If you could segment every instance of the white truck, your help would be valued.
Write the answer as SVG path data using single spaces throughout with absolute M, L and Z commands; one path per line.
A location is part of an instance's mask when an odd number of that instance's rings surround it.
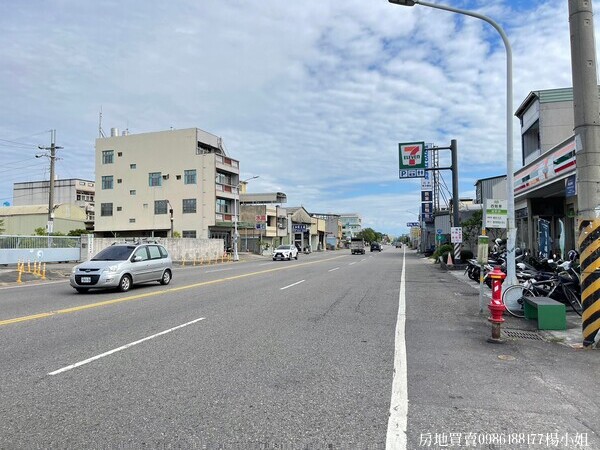
M 365 246 L 364 242 L 362 238 L 351 238 L 350 246 L 351 252 L 351 254 L 365 254 Z

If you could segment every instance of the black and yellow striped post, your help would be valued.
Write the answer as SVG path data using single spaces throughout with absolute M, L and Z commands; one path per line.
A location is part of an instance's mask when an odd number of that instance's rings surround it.
M 582 321 L 583 343 L 584 347 L 589 347 L 593 346 L 600 327 L 600 219 L 594 219 L 594 220 L 582 222 L 578 242 L 580 251 L 581 289 L 581 297 L 583 309 L 582 316 Z

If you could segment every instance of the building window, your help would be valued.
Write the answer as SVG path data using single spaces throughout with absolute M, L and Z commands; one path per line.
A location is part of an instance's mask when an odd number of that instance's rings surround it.
M 130 195 L 136 195 L 136 190 L 130 190 Z
M 216 212 L 221 213 L 228 213 L 230 212 L 229 203 L 224 199 L 217 199 L 216 202 Z
M 154 213 L 155 215 L 162 214 L 167 214 L 167 200 L 156 200 L 154 203 Z
M 182 204 L 182 211 L 184 214 L 187 213 L 196 213 L 196 199 L 194 198 L 192 199 L 183 199 Z
M 117 179 L 117 183 L 120 184 L 122 183 L 122 179 Z
M 114 150 L 104 150 L 106 151 L 102 151 L 102 164 L 112 164 L 114 161 Z
M 217 173 L 216 178 L 216 182 L 219 184 L 228 185 L 232 185 L 231 177 L 226 175 L 226 174 L 221 173 Z
M 101 216 L 112 216 L 113 214 L 113 204 L 111 203 L 101 203 Z
M 196 238 L 196 230 L 183 230 L 182 233 L 182 237 L 185 238 Z
M 118 152 L 117 155 L 118 157 L 122 157 L 123 153 L 122 152 Z
M 136 169 L 137 167 L 135 163 L 131 164 L 130 165 L 130 169 Z
M 116 208 L 117 212 L 118 212 L 122 211 L 122 207 L 120 206 L 119 206 Z
M 113 189 L 113 176 L 102 176 L 102 189 Z
M 161 176 L 161 172 L 155 172 L 153 173 L 149 173 L 149 186 L 153 187 L 160 186 L 161 186 L 162 177 Z
M 196 170 L 194 169 L 192 170 L 184 170 L 184 184 L 195 184 L 197 183 L 196 178 Z
M 129 223 L 135 223 L 136 221 L 136 219 L 134 218 L 130 218 L 129 221 Z

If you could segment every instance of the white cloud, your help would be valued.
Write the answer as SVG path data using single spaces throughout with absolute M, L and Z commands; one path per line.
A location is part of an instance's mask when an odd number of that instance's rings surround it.
M 15 145 L 0 145 L 4 163 L 18 168 L 16 161 L 29 158 L 33 167 L 0 173 L 0 202 L 11 198 L 13 182 L 44 178 L 43 168 L 34 157 L 38 145 L 49 145 L 49 134 L 36 134 L 51 128 L 57 129 L 58 144 L 64 147 L 56 169 L 59 176 L 93 178 L 93 146 L 98 133 L 98 113 L 102 107 L 105 129 L 116 126 L 134 133 L 195 126 L 221 136 L 230 154 L 241 161 L 243 176 L 261 175 L 249 187 L 251 191 L 284 191 L 292 204 L 302 204 L 310 211 L 357 211 L 363 215 L 365 225 L 398 235 L 413 218 L 404 210 L 418 210 L 419 186 L 414 180 L 398 180 L 397 142 L 422 140 L 446 147 L 454 137 L 459 142 L 461 192 L 472 192 L 472 179 L 502 174 L 505 170 L 506 61 L 504 48 L 495 30 L 482 21 L 422 7 L 400 8 L 383 0 L 332 2 L 313 0 L 298 3 L 269 0 L 257 2 L 205 0 L 170 3 L 147 1 L 93 3 L 64 0 L 50 4 L 40 1 L 0 5 L 0 23 L 5 31 L 0 39 L 1 102 L 0 139 L 30 143 L 26 151 Z M 514 99 L 515 109 L 531 90 L 570 86 L 570 57 L 567 8 L 564 1 L 552 0 L 510 4 L 499 0 L 491 2 L 445 2 L 460 7 L 475 7 L 501 22 L 510 37 L 514 53 Z M 515 118 L 515 153 L 519 153 L 518 123 Z

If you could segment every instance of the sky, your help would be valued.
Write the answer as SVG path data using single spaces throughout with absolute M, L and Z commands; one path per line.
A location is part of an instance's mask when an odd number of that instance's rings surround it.
M 49 179 L 49 161 L 38 147 L 49 147 L 52 129 L 56 130 L 57 159 L 56 178 L 94 179 L 94 148 L 102 113 L 102 128 L 107 136 L 113 126 L 130 134 L 196 127 L 221 137 L 229 156 L 240 161 L 241 179 L 259 176 L 248 184 L 248 192 L 285 192 L 288 206 L 303 206 L 311 213 L 359 213 L 364 227 L 395 236 L 409 232 L 406 223 L 417 221 L 420 204 L 420 179 L 399 179 L 398 142 L 424 141 L 442 147 L 458 140 L 459 197 L 474 197 L 475 180 L 506 174 L 506 51 L 498 33 L 484 21 L 423 6 L 403 7 L 381 0 L 305 0 L 299 3 L 279 0 L 132 0 L 126 1 L 32 0 L 0 3 L 0 149 L 0 205 L 12 202 L 13 183 Z M 567 0 L 444 0 L 445 5 L 479 12 L 497 21 L 508 35 L 513 51 L 513 102 L 515 111 L 531 91 L 571 87 L 571 64 Z M 515 170 L 521 166 L 520 125 L 514 117 Z M 450 172 L 441 172 L 448 190 L 452 185 Z M 449 152 L 442 152 L 441 165 L 449 165 Z

